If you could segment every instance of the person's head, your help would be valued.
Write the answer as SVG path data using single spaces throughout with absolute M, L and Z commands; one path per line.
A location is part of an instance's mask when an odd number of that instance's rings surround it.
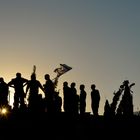
M 4 82 L 4 80 L 1 76 L 0 78 L 0 82 Z
M 85 86 L 86 85 L 81 84 L 80 86 L 80 90 L 84 90 Z
M 31 76 L 31 80 L 36 80 L 36 74 L 33 73 Z
M 123 83 L 124 86 L 127 86 L 129 84 L 129 80 L 125 80 Z
M 68 86 L 68 82 L 66 80 L 64 83 L 63 81 L 63 86 Z
M 21 78 L 21 73 L 17 72 L 16 75 L 17 78 Z
M 44 78 L 45 76 L 45 80 L 49 80 L 50 79 L 50 75 L 49 74 L 45 74 Z
M 74 82 L 71 83 L 71 88 L 74 88 L 76 85 L 76 83 Z
M 93 85 L 92 83 L 91 88 L 93 91 L 96 87 L 96 85 L 94 84 Z

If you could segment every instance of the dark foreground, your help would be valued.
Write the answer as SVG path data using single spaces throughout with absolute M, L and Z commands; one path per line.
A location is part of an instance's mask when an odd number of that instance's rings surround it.
M 140 132 L 140 117 L 136 116 L 129 118 L 118 117 L 114 118 L 105 118 L 102 116 L 98 116 L 100 117 L 96 118 L 92 115 L 88 114 L 88 113 L 82 116 L 78 115 L 72 115 L 64 113 L 55 114 L 39 113 L 38 114 L 34 113 L 25 113 L 19 112 L 21 113 L 13 113 L 8 115 L 10 116 L 1 116 L 0 121 L 0 138 L 3 139 L 13 139 L 11 140 L 17 139 L 21 139 L 25 140 L 30 139 L 37 139 L 41 140 L 50 139 L 58 139 L 56 140 L 63 139 L 76 139 L 78 140 L 83 139 L 87 140 L 88 139 L 112 139 L 131 138 L 135 139 L 135 138 L 139 137 Z

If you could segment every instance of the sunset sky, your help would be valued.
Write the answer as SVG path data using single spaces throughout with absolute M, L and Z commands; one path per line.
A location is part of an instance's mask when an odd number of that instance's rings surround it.
M 32 72 L 33 65 L 36 65 L 37 69 L 37 79 L 43 84 L 45 83 L 44 76 L 46 73 L 50 74 L 52 80 L 57 74 L 53 72 L 55 68 L 59 67 L 60 63 L 70 65 L 73 69 L 59 78 L 58 87 L 60 90 L 60 94 L 62 97 L 62 83 L 67 80 L 70 86 L 70 82 L 76 82 L 77 93 L 79 94 L 79 84 L 85 84 L 85 89 L 87 93 L 87 111 L 91 111 L 90 94 L 91 90 L 90 88 L 91 84 L 95 84 L 101 95 L 101 100 L 99 109 L 99 113 L 103 114 L 105 99 L 108 99 L 111 104 L 113 96 L 113 92 L 117 90 L 124 80 L 128 79 L 131 83 L 135 82 L 136 86 L 132 87 L 134 107 L 135 110 L 140 109 L 140 0 L 1 0 L 0 5 L 0 76 L 4 77 L 5 81 L 8 82 L 15 77 L 16 72 L 21 72 L 23 77 L 29 79 Z M 11 94 L 11 102 L 12 100 L 12 92 Z

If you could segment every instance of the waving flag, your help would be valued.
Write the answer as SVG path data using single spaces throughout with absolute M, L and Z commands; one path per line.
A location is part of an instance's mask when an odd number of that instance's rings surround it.
M 62 75 L 72 69 L 73 68 L 65 64 L 60 64 L 60 67 L 55 69 L 54 72 L 57 73 L 57 77 L 61 76 Z

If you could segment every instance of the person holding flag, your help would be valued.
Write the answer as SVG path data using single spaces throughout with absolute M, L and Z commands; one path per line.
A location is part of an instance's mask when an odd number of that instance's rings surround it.
M 65 73 L 72 69 L 73 68 L 65 64 L 60 64 L 60 67 L 55 69 L 55 70 L 53 71 L 57 73 L 57 77 L 59 77 Z
M 56 89 L 58 83 L 58 79 L 59 77 L 67 72 L 73 68 L 65 64 L 60 64 L 60 67 L 55 69 L 54 72 L 58 75 L 53 79 L 54 81 L 54 85 Z

